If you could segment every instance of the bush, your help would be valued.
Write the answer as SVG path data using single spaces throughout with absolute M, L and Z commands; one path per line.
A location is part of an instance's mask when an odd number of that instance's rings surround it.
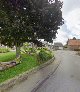
M 37 50 L 41 50 L 50 51 L 48 48 L 44 47 L 38 47 Z
M 8 48 L 0 48 L 0 53 L 5 53 L 10 52 L 10 49 Z
M 39 47 L 38 46 L 37 50 L 41 50 L 43 48 Z
M 29 51 L 31 53 L 36 53 L 36 52 L 35 48 L 29 48 L 28 52 Z
M 80 51 L 80 49 L 74 49 L 74 51 Z
M 32 54 L 32 53 L 36 53 L 36 52 L 35 48 L 31 48 L 33 47 L 29 46 L 29 43 L 24 43 L 21 49 L 21 53 Z
M 44 51 L 46 50 L 41 50 L 39 53 L 38 58 L 39 56 L 40 61 L 46 61 L 52 58 L 52 54 L 49 52 Z
M 43 49 L 48 51 L 48 48 L 44 47 L 43 48 Z

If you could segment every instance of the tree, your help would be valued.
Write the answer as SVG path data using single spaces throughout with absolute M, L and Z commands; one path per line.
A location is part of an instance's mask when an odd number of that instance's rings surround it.
M 76 40 L 76 37 L 73 37 L 73 40 Z
M 57 0 L 54 1 L 56 2 L 52 3 L 50 2 L 54 0 L 48 0 L 50 1 L 46 0 L 37 0 L 39 1 L 35 0 L 33 3 L 33 5 L 37 5 L 33 7 L 35 7 L 35 9 L 39 12 L 34 11 L 33 13 L 35 14 L 34 19 L 34 24 L 36 24 L 32 26 L 34 26 L 34 30 L 36 34 L 36 38 L 39 39 L 44 39 L 44 40 L 49 42 L 51 43 L 54 41 L 52 40 L 56 38 L 57 29 L 58 30 L 60 26 L 64 23 L 63 21 L 61 7 L 62 9 L 62 2 L 61 2 Z M 32 19 L 33 21 L 33 18 Z
M 53 2 L 51 3 L 52 0 L 0 0 L 0 16 L 1 14 L 0 19 L 0 43 L 2 43 L 3 44 L 11 47 L 15 45 L 16 47 L 16 54 L 17 58 L 20 54 L 20 46 L 25 42 L 38 42 L 38 39 L 43 39 L 49 42 L 52 42 L 52 39 L 56 37 L 57 29 L 59 29 L 59 26 L 63 24 L 62 11 L 61 13 L 62 3 L 60 1 L 56 0 L 55 0 L 54 4 Z
M 31 32 L 32 28 L 32 25 L 31 27 L 30 22 L 28 16 L 29 18 L 29 14 L 31 10 L 30 2 L 27 1 L 29 0 L 5 0 L 7 1 L 3 0 L 0 0 L 0 15 L 3 15 L 1 16 L 0 17 L 0 21 L 1 19 L 0 24 L 0 28 L 1 26 L 0 33 L 0 42 L 5 45 L 7 45 L 11 47 L 15 45 L 16 47 L 16 56 L 18 57 L 20 53 L 20 47 L 24 42 L 29 40 L 32 34 Z

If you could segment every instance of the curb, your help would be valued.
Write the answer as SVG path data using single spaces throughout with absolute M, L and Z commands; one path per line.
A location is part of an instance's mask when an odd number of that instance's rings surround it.
M 41 65 L 34 68 L 21 74 L 20 74 L 17 76 L 6 81 L 0 84 L 0 92 L 5 92 L 5 90 L 7 90 L 15 85 L 20 83 L 26 80 L 27 80 L 27 78 L 31 75 L 35 73 L 41 69 L 47 66 L 53 62 L 55 58 L 53 56 L 53 58 L 46 62 L 47 63 L 41 64 Z

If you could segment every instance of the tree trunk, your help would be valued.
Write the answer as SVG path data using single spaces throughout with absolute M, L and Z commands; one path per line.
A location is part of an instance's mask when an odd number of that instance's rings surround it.
M 51 50 L 52 52 L 52 42 L 50 48 Z
M 32 47 L 34 50 L 34 43 L 32 41 Z
M 20 50 L 20 46 L 18 45 L 16 45 L 16 58 L 20 57 L 20 53 L 21 55 Z

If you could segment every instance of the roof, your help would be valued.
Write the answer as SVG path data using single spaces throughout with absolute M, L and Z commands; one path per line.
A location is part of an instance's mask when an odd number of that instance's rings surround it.
M 76 40 L 72 39 L 69 39 L 68 41 L 68 45 L 71 46 L 80 46 L 80 39 L 74 39 Z
M 59 42 L 55 43 L 54 42 L 54 46 L 63 47 L 63 44 Z

